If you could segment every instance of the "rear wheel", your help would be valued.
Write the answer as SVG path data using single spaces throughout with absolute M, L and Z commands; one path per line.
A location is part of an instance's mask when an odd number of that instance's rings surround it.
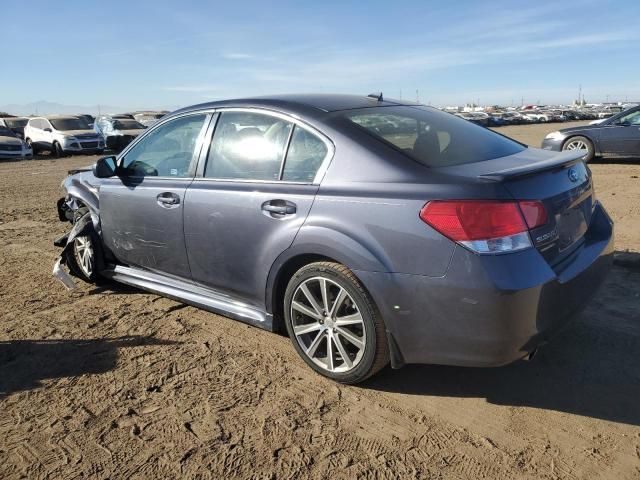
M 284 303 L 286 329 L 295 349 L 307 364 L 317 372 L 338 382 L 351 384 L 360 382 L 374 374 L 388 363 L 389 357 L 384 326 L 373 300 L 350 270 L 342 265 L 331 262 L 317 262 L 303 267 L 292 277 L 286 289 Z
M 595 152 L 593 144 L 589 139 L 583 136 L 576 136 L 572 137 L 565 141 L 562 148 L 563 151 L 572 151 L 577 150 L 584 151 L 586 155 L 585 161 L 589 161 L 594 158 Z

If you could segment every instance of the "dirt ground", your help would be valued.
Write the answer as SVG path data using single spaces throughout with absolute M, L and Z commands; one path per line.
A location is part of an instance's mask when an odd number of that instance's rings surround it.
M 492 370 L 414 365 L 395 371 L 388 368 L 362 386 L 340 386 L 313 373 L 296 354 L 286 338 L 150 294 L 113 284 L 98 287 L 84 284 L 70 294 L 50 276 L 57 251 L 51 241 L 69 227 L 57 220 L 55 205 L 66 170 L 96 161 L 94 156 L 53 160 L 43 159 L 0 163 L 0 466 L 0 479 L 81 478 L 244 478 L 267 479 L 336 478 L 639 479 L 640 470 L 640 163 L 602 161 L 592 164 L 598 195 L 616 222 L 617 251 L 622 252 L 606 284 L 570 328 L 541 350 L 535 360 Z M 538 147 L 546 132 L 559 128 L 560 124 L 501 128 L 501 132 Z

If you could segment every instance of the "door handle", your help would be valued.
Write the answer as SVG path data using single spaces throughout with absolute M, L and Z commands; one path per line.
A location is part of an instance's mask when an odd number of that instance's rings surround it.
M 180 198 L 177 194 L 170 192 L 164 192 L 157 195 L 157 201 L 160 206 L 167 208 L 171 208 L 176 206 L 180 204 Z
M 262 206 L 262 210 L 271 216 L 278 217 L 286 215 L 291 215 L 296 213 L 296 205 L 291 202 L 283 200 L 270 200 L 272 201 L 265 202 Z

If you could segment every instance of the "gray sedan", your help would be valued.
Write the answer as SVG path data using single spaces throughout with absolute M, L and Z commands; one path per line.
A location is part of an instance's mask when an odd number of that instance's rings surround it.
M 640 106 L 619 113 L 598 124 L 567 128 L 549 133 L 543 141 L 542 148 L 546 150 L 558 151 L 573 150 L 582 151 L 585 155 L 585 160 L 590 161 L 596 156 L 631 158 L 640 158 Z
M 613 259 L 613 225 L 603 206 L 595 199 L 592 177 L 580 151 L 557 153 L 534 149 L 438 110 L 378 96 L 316 95 L 285 96 L 206 103 L 174 112 L 140 135 L 119 156 L 101 158 L 93 167 L 73 172 L 64 182 L 65 196 L 58 201 L 59 218 L 74 223 L 70 233 L 54 242 L 64 250 L 53 271 L 70 289 L 75 283 L 67 271 L 90 282 L 102 277 L 146 289 L 271 331 L 285 329 L 301 358 L 316 371 L 339 382 L 356 384 L 389 364 L 396 369 L 407 362 L 496 367 L 531 355 L 589 301 L 604 278 Z

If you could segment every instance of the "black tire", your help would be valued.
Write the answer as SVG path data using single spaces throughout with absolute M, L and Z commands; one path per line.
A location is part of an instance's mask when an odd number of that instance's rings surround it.
M 364 381 L 389 363 L 389 353 L 384 324 L 372 298 L 353 273 L 345 266 L 332 262 L 317 262 L 305 266 L 298 270 L 289 281 L 284 297 L 284 309 L 286 329 L 296 351 L 307 364 L 318 373 L 340 383 L 353 384 Z M 336 309 L 337 299 L 341 297 L 342 290 L 332 299 L 326 300 L 325 305 L 333 304 L 332 311 L 336 310 L 335 314 L 322 312 L 327 324 L 331 321 L 331 328 L 326 327 L 322 319 L 316 320 L 315 324 L 323 324 L 316 336 L 322 338 L 319 342 L 317 337 L 309 343 L 320 345 L 324 344 L 326 359 L 330 358 L 326 350 L 333 352 L 331 366 L 334 357 L 343 363 L 337 368 L 347 368 L 342 371 L 332 371 L 319 365 L 303 349 L 300 343 L 304 343 L 303 335 L 315 336 L 315 332 L 295 335 L 294 330 L 294 322 L 300 319 L 300 313 L 296 311 L 296 319 L 292 318 L 294 294 L 299 296 L 302 286 L 319 279 L 324 279 L 333 289 L 344 289 L 345 293 L 341 304 Z M 344 318 L 358 316 L 358 324 L 356 328 L 361 329 L 363 335 L 354 338 L 364 339 L 362 349 L 350 343 L 348 336 L 343 336 L 345 326 L 337 321 Z M 353 313 L 338 317 L 337 309 L 350 308 Z M 348 363 L 344 360 L 343 351 L 354 365 L 345 367 Z M 308 324 L 297 324 L 297 328 L 314 324 L 314 319 Z M 315 357 L 315 352 L 321 351 L 323 347 L 317 347 L 311 355 Z M 352 330 L 347 331 L 352 334 Z
M 62 148 L 59 143 L 54 141 L 52 145 L 51 152 L 51 156 L 54 158 L 61 158 L 65 156 L 64 152 Z
M 594 158 L 595 154 L 595 149 L 592 141 L 586 137 L 582 136 L 574 136 L 565 140 L 562 147 L 562 151 L 568 151 L 577 149 L 582 150 L 582 148 L 571 148 L 572 145 L 578 146 L 583 145 L 587 148 L 584 149 L 586 156 L 585 160 L 588 162 Z

